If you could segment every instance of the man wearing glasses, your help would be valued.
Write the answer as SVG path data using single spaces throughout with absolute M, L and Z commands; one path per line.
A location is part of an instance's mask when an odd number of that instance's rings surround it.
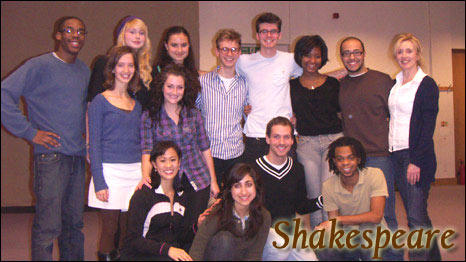
M 84 254 L 83 215 L 84 202 L 85 164 L 86 149 L 84 140 L 85 128 L 86 93 L 91 70 L 82 62 L 76 58 L 84 43 L 86 32 L 84 22 L 76 17 L 64 17 L 57 20 L 55 37 L 58 42 L 58 51 L 44 54 L 29 60 L 1 82 L 1 121 L 5 128 L 15 135 L 32 142 L 34 149 L 34 191 L 36 198 L 36 211 L 32 228 L 32 260 L 52 260 L 53 240 L 58 237 L 60 260 L 84 260 Z M 21 95 L 26 99 L 29 121 L 25 118 L 18 106 Z
M 202 115 L 211 144 L 211 148 L 218 185 L 221 186 L 223 173 L 236 163 L 241 162 L 241 157 L 244 151 L 241 122 L 243 115 L 243 109 L 246 105 L 247 92 L 248 92 L 245 78 L 236 72 L 235 67 L 237 61 L 241 53 L 241 35 L 235 31 L 230 29 L 220 30 L 217 35 L 216 40 L 216 47 L 215 51 L 219 61 L 219 66 L 214 70 L 204 75 L 199 78 L 202 88 L 196 102 L 197 107 L 201 110 Z
M 365 55 L 364 43 L 359 39 L 355 37 L 347 37 L 340 43 L 340 52 L 342 61 L 349 74 L 340 80 L 340 87 L 339 100 L 341 111 L 343 131 L 345 136 L 353 137 L 361 142 L 366 151 L 367 155 L 366 166 L 379 168 L 383 171 L 387 184 L 389 196 L 386 200 L 384 213 L 384 217 L 388 226 L 393 232 L 398 229 L 398 226 L 395 213 L 395 198 L 393 172 L 393 168 L 390 159 L 390 154 L 388 150 L 389 115 L 388 102 L 388 98 L 393 82 L 389 75 L 384 73 L 367 68 L 364 63 Z M 403 254 L 387 248 L 383 258 L 387 260 L 403 260 Z
M 295 77 L 302 74 L 302 68 L 295 63 L 292 53 L 282 52 L 277 50 L 278 40 L 282 38 L 281 29 L 282 20 L 273 13 L 263 13 L 256 21 L 256 37 L 260 44 L 260 51 L 253 54 L 241 55 L 236 66 L 239 73 L 245 76 L 248 84 L 248 99 L 252 109 L 247 118 L 243 131 L 246 136 L 245 145 L 245 152 L 243 156 L 245 161 L 253 162 L 258 158 L 268 153 L 268 145 L 265 140 L 266 126 L 269 121 L 275 117 L 282 116 L 290 119 L 292 116 L 292 112 L 289 81 L 291 77 Z M 291 155 L 296 155 L 294 145 Z

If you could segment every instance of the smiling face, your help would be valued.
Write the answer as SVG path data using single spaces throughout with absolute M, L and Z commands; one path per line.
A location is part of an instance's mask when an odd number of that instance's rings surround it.
M 419 55 L 414 45 L 411 41 L 408 40 L 406 41 L 401 42 L 400 46 L 396 49 L 396 60 L 398 64 L 403 71 L 408 70 L 413 70 L 411 69 L 418 67 Z
M 82 48 L 84 44 L 85 38 L 85 34 L 78 34 L 78 30 L 85 32 L 85 27 L 80 20 L 72 18 L 65 21 L 60 29 L 61 31 L 56 33 L 55 37 L 59 42 L 58 53 L 65 56 L 69 56 L 76 57 Z M 70 29 L 70 33 L 63 31 L 65 29 Z
M 225 68 L 234 68 L 237 61 L 241 53 L 240 47 L 238 41 L 224 40 L 219 43 L 219 48 L 216 49 L 216 55 L 219 59 L 220 60 L 220 64 Z M 232 48 L 236 49 L 235 53 L 231 50 Z M 226 53 L 221 49 L 223 49 L 227 50 Z
M 280 40 L 282 35 L 279 30 L 278 25 L 273 23 L 263 23 L 259 25 L 259 31 L 256 35 L 257 40 L 259 40 L 261 47 L 261 49 L 271 49 L 276 48 L 279 38 Z
M 183 97 L 185 88 L 184 84 L 184 80 L 182 76 L 178 76 L 176 75 L 170 74 L 165 82 L 162 91 L 163 91 L 164 99 L 164 103 L 175 105 L 176 105 L 180 102 Z
M 252 177 L 248 174 L 246 175 L 245 175 L 243 179 L 233 185 L 231 189 L 230 189 L 232 197 L 234 201 L 234 204 L 237 210 L 243 209 L 245 208 L 249 208 L 250 203 L 255 199 L 256 195 L 256 189 L 254 181 Z
M 115 66 L 115 67 L 112 72 L 114 74 L 115 78 L 115 83 L 128 84 L 131 80 L 134 75 L 136 69 L 135 68 L 134 59 L 132 54 L 131 53 L 127 53 L 120 58 Z
M 314 47 L 311 51 L 310 53 L 303 55 L 301 61 L 301 65 L 303 69 L 303 71 L 311 73 L 316 73 L 321 66 L 322 62 L 322 56 L 321 51 L 319 47 Z
M 189 48 L 190 46 L 188 37 L 183 33 L 178 33 L 170 36 L 167 43 L 165 43 L 165 47 L 169 55 L 173 60 L 175 63 L 179 64 L 183 64 L 185 58 L 188 56 L 189 52 Z
M 127 27 L 125 31 L 125 33 L 124 37 L 126 45 L 136 50 L 136 51 L 140 49 L 145 44 L 146 38 L 146 33 L 142 28 L 138 27 Z
M 180 164 L 180 160 L 178 155 L 174 148 L 168 148 L 163 155 L 157 157 L 155 162 L 152 162 L 153 168 L 157 171 L 160 176 L 162 180 L 173 180 L 176 176 L 179 170 Z
M 269 149 L 269 153 L 267 156 L 270 160 L 277 163 L 279 162 L 281 163 L 285 161 L 293 143 L 293 136 L 291 127 L 286 125 L 274 125 L 271 129 L 270 136 L 266 136 L 266 142 L 270 145 Z
M 348 75 L 358 75 L 365 72 L 366 68 L 364 64 L 365 53 L 361 44 L 358 40 L 354 39 L 349 39 L 342 44 L 341 52 L 342 54 L 347 53 L 353 53 L 348 56 L 341 55 L 341 58 L 345 67 L 348 71 Z M 363 52 L 360 56 L 353 54 L 356 52 Z
M 340 174 L 339 175 L 344 177 L 345 178 L 349 178 L 354 176 L 355 175 L 359 174 L 358 168 L 358 164 L 359 164 L 361 160 L 354 154 L 352 148 L 349 146 L 344 146 L 340 147 L 336 147 L 335 149 L 335 153 L 334 162 Z

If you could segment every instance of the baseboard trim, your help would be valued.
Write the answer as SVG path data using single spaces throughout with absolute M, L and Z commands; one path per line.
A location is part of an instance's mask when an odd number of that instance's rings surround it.
M 437 180 L 433 183 L 432 184 L 433 186 L 442 185 L 458 185 L 458 183 L 457 178 L 438 178 L 440 179 L 435 179 Z
M 11 206 L 9 207 L 1 207 L 1 213 L 35 213 L 35 206 Z M 98 209 L 90 207 L 86 205 L 84 208 L 84 212 L 94 212 L 98 211 Z

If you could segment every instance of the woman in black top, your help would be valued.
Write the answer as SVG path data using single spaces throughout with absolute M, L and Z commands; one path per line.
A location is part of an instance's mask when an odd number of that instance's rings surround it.
M 331 176 L 326 161 L 327 151 L 328 145 L 338 138 L 343 136 L 342 131 L 341 121 L 337 113 L 341 111 L 338 102 L 339 84 L 338 79 L 325 75 L 321 74 L 317 71 L 324 66 L 328 60 L 328 54 L 327 47 L 323 39 L 317 35 L 312 36 L 304 36 L 297 42 L 294 53 L 294 57 L 297 64 L 303 68 L 303 73 L 301 77 L 290 81 L 291 98 L 293 111 L 296 117 L 296 128 L 298 133 L 297 144 L 297 153 L 299 162 L 303 164 L 305 171 L 307 195 L 308 198 L 315 198 L 321 195 L 321 190 L 323 182 Z M 310 214 L 312 227 L 319 225 L 321 222 L 327 220 L 327 215 L 325 211 L 321 210 Z
M 163 141 L 156 144 L 151 153 L 150 160 L 154 168 L 151 175 L 152 188 L 146 187 L 136 191 L 131 199 L 128 214 L 128 222 L 127 233 L 122 252 L 122 260 L 127 261 L 138 261 L 142 260 L 147 261 L 173 260 L 180 261 L 193 261 L 187 252 L 197 229 L 197 225 L 188 225 L 185 218 L 186 204 L 186 196 L 174 180 L 178 173 L 180 167 L 181 155 L 181 150 L 173 141 Z

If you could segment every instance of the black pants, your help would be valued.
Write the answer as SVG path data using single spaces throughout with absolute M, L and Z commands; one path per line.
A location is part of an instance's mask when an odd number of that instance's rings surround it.
M 237 163 L 241 163 L 243 158 L 242 159 L 242 154 L 240 157 L 225 160 L 213 157 L 215 172 L 217 180 L 217 183 L 220 189 L 222 188 L 221 186 L 227 171 Z
M 210 186 L 196 192 L 185 175 L 183 174 L 181 181 L 181 185 L 182 185 L 184 189 L 184 193 L 188 200 L 185 212 L 185 221 L 190 224 L 197 223 L 199 215 L 203 213 L 207 207 L 208 202 L 210 195 Z

